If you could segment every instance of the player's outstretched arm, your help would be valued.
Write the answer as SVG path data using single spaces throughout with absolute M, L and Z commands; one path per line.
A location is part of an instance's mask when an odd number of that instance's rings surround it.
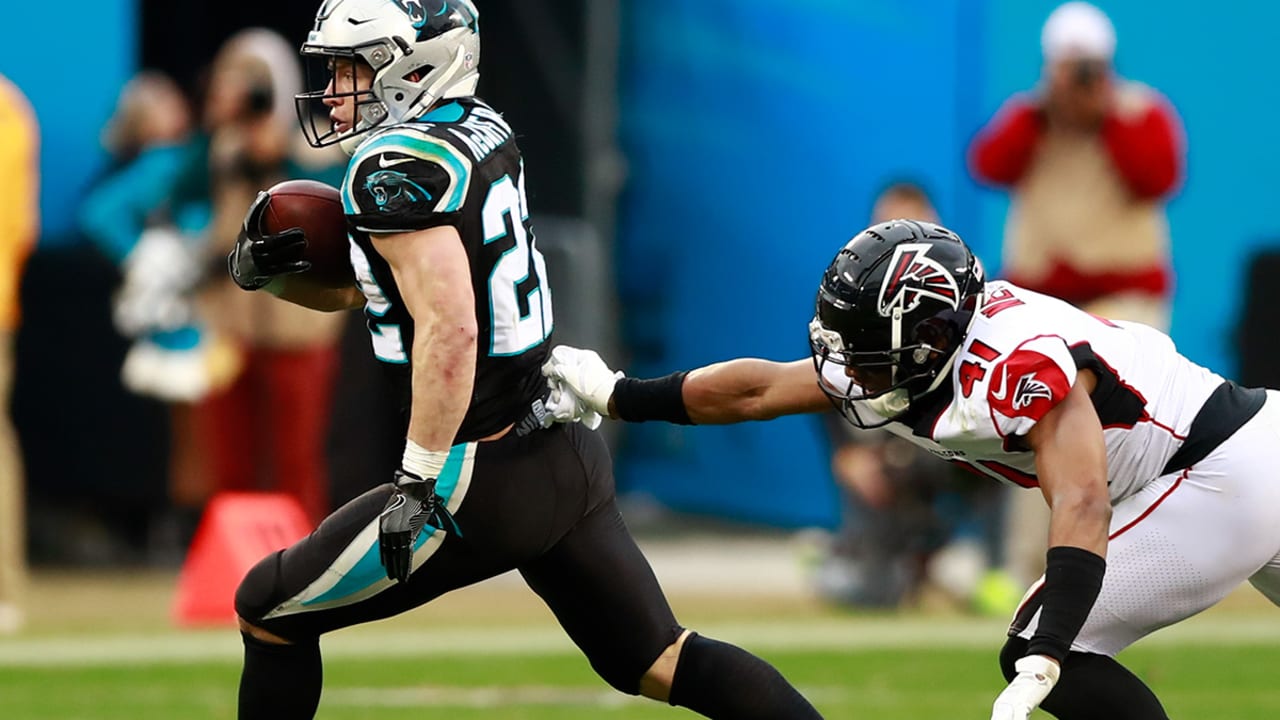
M 1107 481 L 1106 449 L 1101 425 L 1089 396 L 1096 380 L 1089 371 L 1082 371 L 1062 402 L 1049 411 L 1028 433 L 1027 440 L 1036 454 L 1037 473 L 1042 491 L 1051 508 L 1050 534 L 1043 587 L 1040 591 L 1043 603 L 1036 632 L 1028 644 L 1027 655 L 1014 663 L 1018 673 L 994 703 L 992 720 L 1023 720 L 1044 700 L 1057 682 L 1061 664 L 1094 605 L 1103 580 L 1111 510 Z
M 828 407 L 828 402 L 817 383 L 812 364 L 807 360 L 784 363 L 755 359 L 738 359 L 651 379 L 628 378 L 610 368 L 594 351 L 557 345 L 543 369 L 555 388 L 572 392 L 586 411 L 634 422 L 658 420 L 682 424 L 728 424 L 750 420 L 766 420 L 785 415 L 819 411 Z
M 767 420 L 783 416 L 823 411 L 832 408 L 829 401 L 818 385 L 812 361 L 806 359 L 783 363 L 759 359 L 741 358 L 702 367 L 689 372 L 683 383 L 682 392 L 684 403 L 691 420 L 698 424 L 727 424 L 748 420 Z

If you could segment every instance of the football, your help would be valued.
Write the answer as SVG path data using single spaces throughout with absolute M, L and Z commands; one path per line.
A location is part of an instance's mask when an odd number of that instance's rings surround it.
M 351 263 L 348 237 L 343 207 L 338 190 L 319 181 L 299 179 L 282 182 L 267 190 L 271 198 L 262 220 L 263 230 L 268 233 L 277 233 L 293 228 L 301 228 L 307 242 L 304 258 L 311 263 L 311 268 L 298 276 L 326 288 L 350 287 L 354 282 L 354 273 Z

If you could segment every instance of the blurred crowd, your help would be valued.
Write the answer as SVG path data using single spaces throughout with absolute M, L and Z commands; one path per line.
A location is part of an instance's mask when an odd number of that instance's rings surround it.
M 179 561 L 209 500 L 220 491 L 279 491 L 290 495 L 313 523 L 327 515 L 333 502 L 326 450 L 344 330 L 358 318 L 315 312 L 235 288 L 224 265 L 247 207 L 259 191 L 287 178 L 311 178 L 337 186 L 346 167 L 343 154 L 312 149 L 300 137 L 292 98 L 302 87 L 296 49 L 273 31 L 249 28 L 228 39 L 190 92 L 159 72 L 141 71 L 125 85 L 101 138 L 111 162 L 86 193 L 76 218 L 79 231 L 118 272 L 109 310 L 114 328 L 129 346 L 117 371 L 124 389 L 167 408 L 167 510 L 154 519 L 152 559 L 165 563 Z M 36 122 L 15 87 L 0 83 L 0 116 L 6 201 L 20 206 L 6 209 L 0 281 L 0 401 L 9 398 L 13 331 L 17 322 L 18 275 L 36 235 Z M 7 415 L 0 425 L 0 630 L 21 624 L 19 605 L 25 573 L 20 458 Z M 78 545 L 110 545 L 109 534 L 93 534 L 70 509 L 55 519 L 66 527 L 48 536 L 63 547 L 43 548 L 51 557 L 112 556 L 104 547 L 86 551 Z M 139 449 L 157 440 L 138 436 Z
M 358 315 L 318 313 L 232 286 L 224 260 L 255 193 L 287 178 L 309 178 L 338 185 L 346 156 L 310 148 L 300 137 L 292 100 L 301 85 L 296 50 L 272 31 L 250 28 L 230 38 L 210 64 L 198 88 L 186 89 L 154 70 L 141 72 L 125 86 L 102 140 L 112 162 L 87 194 L 77 216 L 80 230 L 119 272 L 110 312 L 115 329 L 128 344 L 118 375 L 128 391 L 164 403 L 168 418 L 166 543 L 185 548 L 208 501 L 220 491 L 277 491 L 292 495 L 312 522 L 392 469 L 342 467 L 342 447 L 363 460 L 399 457 L 395 409 L 362 405 L 389 393 L 360 391 L 377 378 Z M 1005 228 L 1002 275 L 1024 287 L 1058 296 L 1101 315 L 1167 327 L 1173 280 L 1164 205 L 1181 179 L 1185 151 L 1179 117 L 1158 91 L 1115 73 L 1116 36 L 1108 18 L 1091 4 L 1070 1 L 1053 12 L 1042 28 L 1041 82 L 1007 102 L 973 140 L 968 160 L 975 180 L 1008 192 L 1012 200 Z M 957 478 L 952 468 L 879 431 L 855 431 L 833 414 L 825 428 L 841 498 L 841 525 L 824 545 L 813 576 L 816 592 L 842 606 L 886 608 L 910 604 L 931 584 L 968 609 L 1004 613 L 1041 571 L 1048 515 L 1034 492 L 1012 491 L 983 478 Z M 16 204 L 0 215 L 0 404 L 8 408 L 19 274 L 37 233 L 37 126 L 20 93 L 0 77 L 0 201 Z M 7 412 L 0 419 L 0 632 L 20 621 L 19 601 L 24 581 L 21 462 Z M 872 218 L 938 219 L 926 189 L 908 180 L 891 183 L 873 202 Z M 366 450 L 374 442 L 388 445 L 384 453 Z
M 85 197 L 79 218 L 82 231 L 120 270 L 121 281 L 112 301 L 115 329 L 131 342 L 120 373 L 126 388 L 168 404 L 170 421 L 169 500 L 190 526 L 213 493 L 230 490 L 279 490 L 293 495 L 313 521 L 329 512 L 328 476 L 322 458 L 337 363 L 337 343 L 344 319 L 238 291 L 225 273 L 225 258 L 239 230 L 245 209 L 259 191 L 287 178 L 307 177 L 337 185 L 342 173 L 342 157 L 311 150 L 299 137 L 292 99 L 302 85 L 295 51 L 282 37 L 265 29 L 248 29 L 232 37 L 215 56 L 201 88 L 199 112 L 171 80 L 153 71 L 140 74 L 126 85 L 103 139 L 114 163 Z

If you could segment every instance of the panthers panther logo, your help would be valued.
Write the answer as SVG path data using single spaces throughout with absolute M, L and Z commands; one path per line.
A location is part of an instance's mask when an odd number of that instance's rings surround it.
M 427 16 L 426 11 L 421 0 L 392 0 L 409 18 L 414 28 L 420 29 L 427 23 Z M 447 2 L 442 4 L 447 7 Z
M 404 173 L 390 170 L 379 170 L 368 174 L 365 183 L 365 188 L 373 198 L 378 210 L 385 213 L 398 212 L 422 201 L 434 199 L 432 195 Z
M 406 13 L 413 27 L 419 31 L 417 40 L 421 41 L 458 27 L 470 27 L 473 31 L 477 30 L 476 22 L 478 14 L 469 0 L 391 0 L 395 5 Z M 433 4 L 438 4 L 439 8 L 433 12 L 426 8 Z

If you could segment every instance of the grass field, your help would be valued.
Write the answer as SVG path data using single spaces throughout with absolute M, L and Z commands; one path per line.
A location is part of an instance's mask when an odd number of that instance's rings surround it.
M 326 686 L 319 717 L 339 720 L 420 718 L 430 711 L 446 711 L 450 718 L 558 719 L 695 717 L 690 713 L 615 693 L 598 680 L 528 591 L 502 585 L 456 593 L 417 613 L 326 637 Z M 70 578 L 48 582 L 28 633 L 0 641 L 0 718 L 7 720 L 234 719 L 239 665 L 239 641 L 232 630 L 175 631 L 166 620 L 169 577 L 126 580 Z M 686 623 L 714 636 L 737 642 L 774 662 L 829 718 L 930 719 L 987 718 L 991 701 L 1002 686 L 993 659 L 1001 641 L 1002 622 L 937 612 L 874 616 L 835 613 L 791 597 L 725 598 L 691 596 L 672 600 Z M 1280 687 L 1273 678 L 1280 645 L 1280 618 L 1254 597 L 1246 595 L 1150 639 L 1122 656 L 1126 663 L 1154 686 L 1175 719 L 1246 720 L 1280 717 Z

